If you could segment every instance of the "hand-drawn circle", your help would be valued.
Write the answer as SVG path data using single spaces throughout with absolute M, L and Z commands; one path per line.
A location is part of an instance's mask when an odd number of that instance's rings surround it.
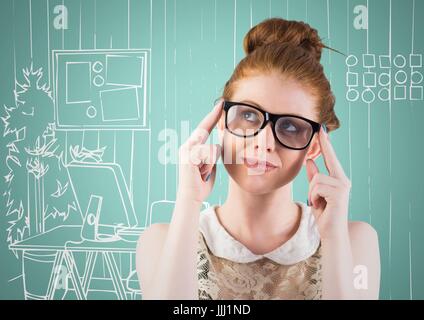
M 345 60 L 346 65 L 350 67 L 351 67 L 355 66 L 358 62 L 358 58 L 354 55 L 349 55 Z
M 412 72 L 411 73 L 411 84 L 420 84 L 423 80 L 423 74 L 418 71 L 414 71 Z
M 403 68 L 406 64 L 406 58 L 403 56 L 399 54 L 398 55 L 397 54 L 393 60 L 393 64 L 397 67 L 400 68 Z
M 407 79 L 407 75 L 405 71 L 401 70 L 398 70 L 395 74 L 395 80 L 397 84 L 402 84 L 406 83 Z
M 96 117 L 97 113 L 97 111 L 95 107 L 91 105 L 87 108 L 86 113 L 86 114 L 89 118 L 93 118 Z
M 385 87 L 385 88 L 380 89 L 378 93 L 378 98 L 382 101 L 389 101 L 390 99 L 390 92 L 389 88 Z
M 361 96 L 363 101 L 366 103 L 372 103 L 375 99 L 375 95 L 373 91 L 369 88 L 368 88 L 363 91 Z
M 103 77 L 99 75 L 96 75 L 93 80 L 94 85 L 98 87 L 103 86 L 104 82 L 105 82 Z
M 357 100 L 358 100 L 359 96 L 359 92 L 355 89 L 350 88 L 346 93 L 346 99 L 349 101 L 353 102 Z
M 101 61 L 97 61 L 93 64 L 92 68 L 93 72 L 98 73 L 102 72 L 103 70 L 103 63 Z
M 391 77 L 389 73 L 381 73 L 378 78 L 379 85 L 381 86 L 385 86 L 390 84 Z

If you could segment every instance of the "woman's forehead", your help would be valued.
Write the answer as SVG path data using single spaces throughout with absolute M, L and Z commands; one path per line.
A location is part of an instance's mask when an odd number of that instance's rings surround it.
M 274 76 L 265 75 L 250 77 L 239 81 L 231 99 L 233 101 L 243 102 L 254 105 L 262 109 L 271 113 L 280 114 L 286 113 L 293 114 L 310 118 L 314 117 L 315 98 L 310 91 L 303 87 L 293 80 L 283 80 Z

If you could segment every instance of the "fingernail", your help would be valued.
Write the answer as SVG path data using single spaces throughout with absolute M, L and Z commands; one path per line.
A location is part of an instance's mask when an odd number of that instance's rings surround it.
M 310 206 L 308 197 L 306 201 L 307 202 L 307 206 Z
M 215 105 L 219 105 L 222 104 L 223 100 L 223 98 L 220 98 L 215 101 Z
M 211 175 L 210 173 L 206 178 L 205 181 L 208 181 Z

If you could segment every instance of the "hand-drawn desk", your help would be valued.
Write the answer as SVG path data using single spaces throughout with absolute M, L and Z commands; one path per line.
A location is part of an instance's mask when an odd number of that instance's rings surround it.
M 37 235 L 16 243 L 10 245 L 10 250 L 35 251 L 42 251 L 55 252 L 55 256 L 52 270 L 49 281 L 47 292 L 47 299 L 53 299 L 57 281 L 58 274 L 54 271 L 64 263 L 65 263 L 75 290 L 78 299 L 87 299 L 87 294 L 89 289 L 95 263 L 99 254 L 103 256 L 107 268 L 110 274 L 115 291 L 119 299 L 127 300 L 127 293 L 118 268 L 114 255 L 114 253 L 136 253 L 137 242 L 132 241 L 130 242 L 118 237 L 110 241 L 90 241 L 81 239 L 81 226 L 60 226 L 41 234 Z M 74 255 L 75 252 L 86 252 L 86 258 L 84 272 L 81 276 L 78 271 Z

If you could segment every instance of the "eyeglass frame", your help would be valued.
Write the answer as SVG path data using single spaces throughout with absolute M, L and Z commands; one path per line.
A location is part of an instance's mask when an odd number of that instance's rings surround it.
M 244 137 L 244 138 L 256 136 L 261 130 L 265 128 L 270 121 L 273 125 L 271 126 L 273 135 L 275 140 L 285 147 L 294 150 L 303 150 L 307 148 L 312 140 L 315 133 L 319 132 L 321 125 L 326 132 L 327 132 L 326 124 L 321 124 L 301 116 L 289 114 L 276 114 L 265 111 L 255 106 L 246 103 L 223 100 L 223 108 L 225 112 L 225 127 L 230 133 L 240 137 Z M 307 144 L 302 148 L 296 148 L 290 147 L 281 142 L 277 135 L 275 131 L 275 124 L 279 119 L 286 117 L 292 117 L 296 118 L 301 119 L 309 123 L 312 127 L 312 131 L 311 137 Z M 228 110 L 235 105 L 241 105 L 253 108 L 260 112 L 263 116 L 264 120 L 261 126 L 254 134 L 248 135 L 244 135 L 238 134 L 234 132 L 228 128 Z

